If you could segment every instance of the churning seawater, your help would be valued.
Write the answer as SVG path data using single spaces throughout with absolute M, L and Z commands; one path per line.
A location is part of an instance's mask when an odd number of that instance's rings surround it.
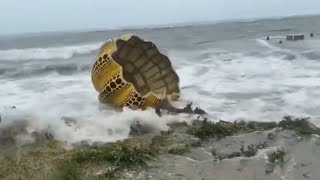
M 77 142 L 83 140 L 111 141 L 127 137 L 129 132 L 129 124 L 134 120 L 143 121 L 161 130 L 167 129 L 166 122 L 188 118 L 186 115 L 157 117 L 151 109 L 146 112 L 126 110 L 118 112 L 98 104 L 97 95 L 91 83 L 91 67 L 96 57 L 98 49 L 103 42 L 110 38 L 128 33 L 134 33 L 147 40 L 153 41 L 164 54 L 168 55 L 180 78 L 180 85 L 183 101 L 190 102 L 206 110 L 212 120 L 222 119 L 228 121 L 241 119 L 263 121 L 279 121 L 284 115 L 309 116 L 316 124 L 320 125 L 320 71 L 320 35 L 316 30 L 320 29 L 320 16 L 302 17 L 258 20 L 243 22 L 226 22 L 207 25 L 199 25 L 180 27 L 84 32 L 46 33 L 4 36 L 0 36 L 0 112 L 2 119 L 0 127 L 20 119 L 27 119 L 30 123 L 30 129 L 41 129 L 49 126 L 53 131 L 54 136 L 58 139 L 70 142 Z M 62 116 L 74 117 L 82 121 L 84 125 L 77 129 L 67 127 L 61 119 Z M 296 42 L 288 42 L 284 40 L 286 34 L 303 33 L 307 36 L 304 41 Z M 316 34 L 314 38 L 309 38 L 310 31 Z M 270 36 L 272 40 L 266 41 L 265 36 Z M 283 40 L 284 44 L 278 44 L 278 40 Z M 16 105 L 15 109 L 9 108 Z

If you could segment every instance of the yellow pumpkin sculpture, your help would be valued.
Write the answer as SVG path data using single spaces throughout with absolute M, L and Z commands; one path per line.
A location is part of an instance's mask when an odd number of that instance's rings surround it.
M 172 106 L 169 101 L 177 101 L 180 95 L 179 82 L 179 78 L 177 74 L 174 70 L 168 57 L 159 52 L 158 48 L 151 41 L 145 41 L 134 35 L 125 35 L 118 38 L 111 39 L 102 45 L 99 51 L 97 59 L 93 66 L 91 76 L 93 85 L 97 92 L 99 92 L 98 98 L 100 102 L 117 107 L 125 107 L 145 109 L 149 107 L 166 109 L 173 112 L 192 112 L 190 105 L 183 109 L 178 109 Z

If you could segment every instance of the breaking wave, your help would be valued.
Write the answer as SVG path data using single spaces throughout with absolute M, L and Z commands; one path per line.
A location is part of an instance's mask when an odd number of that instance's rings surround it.
M 86 71 L 90 71 L 92 66 L 88 64 L 81 64 L 72 63 L 68 64 L 54 64 L 42 66 L 41 67 L 33 66 L 21 68 L 19 67 L 15 67 L 0 69 L 0 75 L 3 75 L 9 78 L 15 78 L 26 77 L 43 75 L 52 73 L 56 73 L 60 75 L 69 75 Z
M 92 44 L 77 45 L 71 46 L 56 47 L 40 48 L 34 48 L 18 49 L 0 50 L 0 59 L 3 60 L 30 60 L 51 59 L 68 59 L 76 55 L 79 55 L 88 54 L 96 50 L 100 47 L 102 43 L 94 43 Z
M 268 48 L 274 50 L 278 50 L 281 49 L 272 45 L 266 41 L 261 39 L 256 39 L 256 42 L 260 45 Z
M 0 127 L 0 141 L 18 145 L 28 144 L 36 141 L 37 137 L 44 135 L 48 138 L 53 138 L 60 141 L 68 143 L 70 145 L 85 142 L 91 144 L 97 142 L 112 142 L 118 140 L 125 139 L 130 136 L 130 126 L 138 121 L 141 124 L 147 128 L 147 130 L 153 133 L 158 134 L 162 131 L 168 130 L 167 122 L 180 122 L 185 119 L 189 124 L 190 122 L 185 115 L 178 115 L 178 117 L 171 115 L 166 115 L 162 117 L 157 116 L 152 109 L 144 111 L 135 111 L 125 108 L 124 108 L 122 112 L 105 111 L 95 112 L 95 114 L 88 118 L 78 116 L 72 117 L 59 117 L 55 115 L 36 112 L 30 113 L 16 109 L 7 109 L 3 116 L 3 121 Z M 66 123 L 69 119 L 70 121 Z

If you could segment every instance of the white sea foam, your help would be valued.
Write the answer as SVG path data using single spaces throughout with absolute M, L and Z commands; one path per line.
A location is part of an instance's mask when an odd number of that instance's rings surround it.
M 266 47 L 273 50 L 279 50 L 281 49 L 277 47 L 272 45 L 265 40 L 261 39 L 256 39 L 257 43 L 261 45 L 262 46 Z
M 244 55 L 232 53 L 225 50 L 199 50 L 185 52 L 181 51 L 168 51 L 170 58 L 180 78 L 181 95 L 182 101 L 191 101 L 195 106 L 199 106 L 209 113 L 209 118 L 213 120 L 221 119 L 231 121 L 241 119 L 263 121 L 279 121 L 284 115 L 309 116 L 319 125 L 319 113 L 320 103 L 316 97 L 320 96 L 318 89 L 320 85 L 319 62 L 307 60 L 302 57 L 295 61 L 284 60 L 282 56 L 272 53 L 266 57 Z M 57 139 L 71 143 L 86 140 L 90 142 L 99 141 L 107 142 L 128 137 L 130 123 L 136 120 L 148 124 L 153 127 L 155 131 L 166 130 L 167 121 L 191 119 L 184 115 L 158 117 L 152 110 L 142 111 L 134 111 L 126 109 L 122 112 L 115 111 L 110 109 L 100 110 L 97 100 L 97 94 L 92 86 L 89 72 L 69 76 L 64 76 L 57 74 L 50 74 L 46 76 L 29 78 L 9 81 L 5 80 L 0 80 L 1 89 L 0 94 L 0 105 L 2 117 L 2 124 L 14 122 L 14 119 L 26 119 L 30 124 L 30 129 L 40 130 L 49 127 L 53 130 L 53 134 Z M 63 116 L 75 118 L 80 122 L 79 129 L 65 125 L 61 118 Z M 9 109 L 8 106 L 16 106 L 18 109 Z
M 215 119 L 219 118 L 227 120 L 243 119 L 250 120 L 264 120 L 269 121 L 280 120 L 284 115 L 309 116 L 313 118 L 318 125 L 319 123 L 319 114 L 316 108 L 320 108 L 320 102 L 313 97 L 320 96 L 316 88 L 319 87 L 320 75 L 316 69 L 320 67 L 319 62 L 312 62 L 306 59 L 299 59 L 299 61 L 289 61 L 282 59 L 282 56 L 275 56 L 271 55 L 266 57 L 244 56 L 239 56 L 230 61 L 221 61 L 213 52 L 209 58 L 212 62 L 195 62 L 181 66 L 177 70 L 181 78 L 181 87 L 187 87 L 182 92 L 182 98 L 187 99 L 207 110 Z
M 84 116 L 84 113 L 78 112 L 74 109 L 65 105 L 61 107 L 67 108 L 74 113 L 79 113 L 71 118 L 77 121 L 75 125 L 67 126 L 58 114 L 52 114 L 53 112 L 60 113 L 59 108 L 52 107 L 50 110 L 40 107 L 31 111 L 17 109 L 3 110 L 3 121 L 0 127 L 1 128 L 20 126 L 19 124 L 24 124 L 24 130 L 17 134 L 16 133 L 14 138 L 18 139 L 24 143 L 34 140 L 31 136 L 33 132 L 48 132 L 52 134 L 56 140 L 59 140 L 71 144 L 85 141 L 89 143 L 100 142 L 110 142 L 122 139 L 128 138 L 130 130 L 130 125 L 138 121 L 143 125 L 149 127 L 149 130 L 155 133 L 168 129 L 167 123 L 170 121 L 179 121 L 179 118 L 174 116 L 164 116 L 160 117 L 155 114 L 153 110 L 139 111 L 135 111 L 124 108 L 121 113 L 112 111 L 111 110 L 86 112 L 89 116 Z M 180 121 L 187 118 L 180 117 Z M 19 138 L 22 136 L 27 137 L 23 139 Z
M 68 59 L 74 56 L 75 55 L 87 54 L 92 52 L 92 51 L 96 50 L 100 47 L 102 43 L 94 43 L 90 44 L 77 45 L 69 46 L 56 47 L 40 48 L 34 48 L 18 49 L 0 50 L 0 60 L 31 60 L 50 59 L 59 58 L 64 59 Z
M 29 135 L 34 131 L 38 132 L 49 129 L 56 139 L 70 143 L 75 143 L 85 141 L 90 143 L 97 142 L 108 142 L 126 138 L 128 137 L 130 130 L 130 124 L 138 121 L 143 124 L 156 133 L 168 129 L 167 123 L 170 121 L 180 121 L 188 119 L 187 117 L 177 116 L 166 116 L 158 117 L 155 112 L 151 109 L 144 111 L 134 111 L 126 108 L 121 112 L 115 111 L 107 107 L 101 109 L 97 99 L 97 94 L 91 85 L 89 73 L 84 75 L 62 77 L 58 75 L 52 76 L 52 75 L 40 78 L 31 78 L 27 80 L 20 80 L 15 82 L 5 81 L 0 81 L 1 87 L 12 90 L 8 91 L 0 91 L 1 100 L 0 104 L 2 117 L 2 121 L 0 128 L 4 126 L 13 126 L 22 120 L 26 122 Z M 69 117 L 77 120 L 78 125 L 69 127 L 65 123 L 61 117 Z M 16 105 L 16 109 L 9 108 Z

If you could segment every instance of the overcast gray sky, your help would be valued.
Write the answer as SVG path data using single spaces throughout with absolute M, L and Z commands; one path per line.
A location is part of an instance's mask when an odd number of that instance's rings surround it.
M 299 14 L 311 14 L 320 13 L 320 0 L 121 0 L 39 0 L 0 0 L 0 34 L 15 33 L 70 30 L 103 29 L 127 26 L 137 26 L 155 24 L 161 24 L 202 21 L 211 21 L 224 19 L 245 18 L 255 18 L 273 16 L 283 16 Z

